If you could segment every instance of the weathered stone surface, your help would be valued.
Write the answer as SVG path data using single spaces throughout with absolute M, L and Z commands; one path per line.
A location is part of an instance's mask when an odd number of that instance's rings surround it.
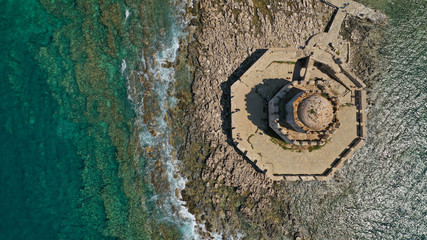
M 323 97 L 318 94 L 315 94 L 303 100 L 298 107 L 298 115 L 303 124 L 312 129 L 316 130 L 320 130 L 326 126 L 332 121 L 333 117 L 333 112 L 332 105 L 327 99 Z
M 194 107 L 190 118 L 190 131 L 186 139 L 185 150 L 181 157 L 191 156 L 193 160 L 185 164 L 183 168 L 191 169 L 186 176 L 189 180 L 183 196 L 190 209 L 196 216 L 199 222 L 204 222 L 208 230 L 217 230 L 232 235 L 235 228 L 250 232 L 255 237 L 269 239 L 293 237 L 295 232 L 299 231 L 298 222 L 288 211 L 291 197 L 262 173 L 256 170 L 246 158 L 237 152 L 231 140 L 230 92 L 232 83 L 238 80 L 245 70 L 264 53 L 264 49 L 275 47 L 292 47 L 297 48 L 304 45 L 308 37 L 324 30 L 335 8 L 315 0 L 291 1 L 284 2 L 251 0 L 249 1 L 206 1 L 194 2 L 192 11 L 197 11 L 198 15 L 190 22 L 197 28 L 192 37 L 194 41 L 188 46 L 189 57 L 196 68 L 192 87 Z M 243 218 L 253 226 L 258 225 L 253 230 L 241 227 Z M 354 33 L 356 39 L 363 39 L 363 32 Z M 270 7 L 264 7 L 266 1 Z M 233 214 L 226 213 L 230 210 Z
M 232 141 L 240 151 L 272 180 L 289 180 L 286 176 L 312 176 L 303 180 L 314 180 L 323 175 L 333 174 L 338 163 L 342 163 L 349 158 L 341 155 L 352 149 L 351 143 L 356 139 L 363 138 L 362 132 L 365 127 L 361 125 L 356 116 L 364 111 L 362 102 L 363 82 L 357 78 L 351 79 L 347 77 L 350 73 L 348 69 L 334 61 L 335 56 L 322 49 L 309 47 L 303 49 L 281 48 L 271 48 L 260 57 L 240 78 L 232 87 L 231 99 L 232 129 Z M 316 111 L 321 110 L 323 106 L 326 113 L 318 129 L 314 129 L 317 122 L 311 120 L 311 114 L 317 121 Z M 280 117 L 285 107 L 287 116 Z M 341 102 L 341 107 L 336 103 Z M 301 114 L 301 109 L 305 115 Z
M 318 1 L 289 2 L 290 11 L 284 5 L 275 3 L 271 6 L 270 11 L 262 11 L 256 7 L 252 7 L 253 2 L 229 2 L 223 3 L 212 1 L 200 2 L 202 30 L 193 34 L 198 45 L 197 52 L 199 66 L 193 84 L 194 99 L 196 107 L 194 117 L 195 132 L 197 136 L 202 136 L 204 141 L 209 142 L 210 147 L 218 149 L 207 159 L 205 169 L 203 173 L 204 179 L 216 179 L 220 175 L 225 175 L 224 180 L 227 185 L 242 185 L 244 191 L 248 189 L 245 185 L 260 184 L 259 188 L 267 188 L 271 187 L 271 182 L 258 172 L 235 151 L 234 147 L 227 142 L 229 133 L 231 129 L 229 115 L 229 91 L 232 81 L 252 62 L 242 62 L 253 53 L 253 62 L 258 55 L 262 54 L 262 50 L 255 50 L 274 47 L 303 46 L 306 39 L 311 35 L 324 29 L 333 11 L 331 7 Z M 296 10 L 300 14 L 295 14 Z

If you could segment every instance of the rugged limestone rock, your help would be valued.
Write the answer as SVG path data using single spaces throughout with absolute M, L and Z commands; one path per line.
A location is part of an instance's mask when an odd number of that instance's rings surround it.
M 251 0 L 247 1 L 236 0 L 232 1 L 205 1 L 195 2 L 193 8 L 188 10 L 195 15 L 191 23 L 195 28 L 193 38 L 188 47 L 189 58 L 194 67 L 192 90 L 194 102 L 187 117 L 189 131 L 179 155 L 184 164 L 182 173 L 189 179 L 182 195 L 192 213 L 196 215 L 198 221 L 205 224 L 208 231 L 220 232 L 225 236 L 236 236 L 237 232 L 243 232 L 255 239 L 291 239 L 302 236 L 307 240 L 308 236 L 289 211 L 292 200 L 288 193 L 283 190 L 286 182 L 274 183 L 262 173 L 258 171 L 240 154 L 230 141 L 230 85 L 255 61 L 262 55 L 265 49 L 275 47 L 302 47 L 311 35 L 324 31 L 334 11 L 331 6 L 315 0 L 289 1 L 281 2 L 265 0 Z M 345 33 L 350 36 L 354 35 L 359 40 L 364 38 L 357 36 L 365 33 L 358 31 Z

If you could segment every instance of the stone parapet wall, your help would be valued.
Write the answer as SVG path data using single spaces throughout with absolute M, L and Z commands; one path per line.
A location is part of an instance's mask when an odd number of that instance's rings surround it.
M 347 149 L 346 147 L 339 155 L 331 164 L 329 168 L 322 174 L 316 175 L 317 174 L 309 175 L 274 175 L 277 177 L 281 176 L 284 179 L 290 181 L 296 181 L 301 180 L 303 181 L 314 180 L 314 179 L 323 181 L 328 180 L 332 177 L 335 172 L 343 166 L 345 162 L 352 156 L 353 152 L 363 146 L 366 138 L 367 130 L 364 123 L 366 122 L 366 114 L 364 111 L 364 107 L 365 105 L 361 103 L 366 101 L 366 90 L 356 90 L 355 93 L 355 104 L 357 107 L 357 119 L 358 137 L 353 140 L 349 145 Z
M 366 127 L 366 115 L 364 111 L 366 104 L 365 84 L 350 71 L 346 64 L 349 53 L 343 54 L 348 56 L 342 60 L 336 51 L 343 50 L 343 46 L 349 50 L 348 43 L 336 40 L 343 20 L 347 15 L 345 8 L 348 4 L 344 6 L 338 6 L 337 12 L 328 33 L 321 33 L 313 36 L 305 48 L 296 49 L 286 48 L 270 48 L 251 66 L 244 72 L 231 88 L 231 109 L 232 139 L 238 149 L 252 162 L 253 166 L 263 172 L 272 180 L 328 180 L 363 143 L 367 136 Z M 329 124 L 331 109 L 323 115 L 319 112 L 319 116 L 323 116 L 323 123 L 312 115 L 300 115 L 305 116 L 303 125 L 297 111 L 302 101 L 313 94 L 321 94 L 332 103 L 333 119 Z M 258 92 L 259 87 L 269 87 L 268 83 L 280 80 L 293 81 L 280 89 L 270 90 L 274 96 Z M 297 146 L 285 155 L 282 151 L 290 151 L 287 147 L 274 141 L 275 134 L 271 135 L 271 129 L 282 139 L 289 144 Z M 319 104 L 326 104 L 324 99 L 318 99 Z M 290 72 L 289 63 L 296 65 Z M 355 9 L 352 1 L 348 1 L 353 5 L 348 9 Z M 326 109 L 324 105 L 318 105 L 323 107 L 318 109 Z M 268 102 L 265 106 L 263 101 Z

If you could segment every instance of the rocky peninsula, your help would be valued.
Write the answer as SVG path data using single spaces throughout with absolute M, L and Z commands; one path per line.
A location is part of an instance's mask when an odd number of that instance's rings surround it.
M 188 45 L 180 50 L 187 55 L 186 60 L 192 67 L 191 97 L 183 93 L 178 93 L 181 111 L 173 113 L 171 119 L 177 119 L 180 114 L 182 128 L 188 128 L 179 135 L 184 141 L 177 156 L 183 161 L 181 173 L 188 179 L 185 190 L 180 194 L 199 223 L 204 224 L 206 237 L 211 236 L 206 232 L 219 233 L 226 238 L 244 235 L 249 239 L 310 239 L 310 233 L 294 216 L 291 210 L 294 199 L 286 181 L 274 182 L 256 169 L 246 157 L 242 156 L 233 144 L 231 133 L 230 86 L 269 48 L 301 48 L 312 35 L 324 32 L 336 12 L 336 7 L 318 0 L 288 1 L 249 0 L 245 1 L 196 1 L 188 11 L 193 17 L 191 22 L 194 32 L 188 40 Z M 379 30 L 374 29 L 375 24 L 384 23 L 386 18 L 380 13 L 362 8 L 363 13 L 346 18 L 338 38 L 350 41 L 349 64 L 361 79 L 378 72 L 378 63 L 374 49 L 380 38 Z M 352 51 L 358 47 L 361 51 Z

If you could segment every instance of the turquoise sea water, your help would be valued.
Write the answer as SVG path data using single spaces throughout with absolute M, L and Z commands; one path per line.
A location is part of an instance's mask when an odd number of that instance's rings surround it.
M 136 111 L 128 99 L 128 76 L 131 70 L 144 71 L 140 63 L 141 58 L 149 59 L 154 50 L 176 38 L 173 31 L 175 3 L 166 0 L 146 1 L 91 1 L 1 0 L 0 6 L 2 10 L 0 34 L 1 47 L 0 116 L 0 239 L 118 239 L 177 238 L 181 234 L 173 219 L 164 222 L 161 218 L 167 213 L 158 209 L 162 207 L 153 199 L 156 195 L 147 172 L 149 160 L 141 154 L 139 140 L 145 130 L 135 125 Z

